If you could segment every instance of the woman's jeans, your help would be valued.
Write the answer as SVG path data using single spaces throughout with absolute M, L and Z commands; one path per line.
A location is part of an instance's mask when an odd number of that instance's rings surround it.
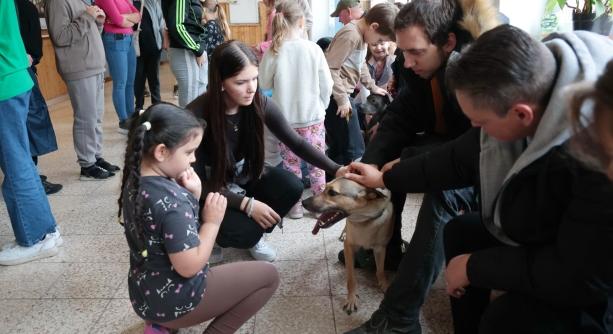
M 29 109 L 30 91 L 9 99 L 0 101 L 0 161 L 0 166 L 4 175 L 2 186 L 2 192 L 7 208 L 15 237 L 18 244 L 27 247 L 32 246 L 44 238 L 46 234 L 54 232 L 56 228 L 55 220 L 50 209 L 49 203 L 30 153 L 26 121 Z
M 108 33 L 104 32 L 102 36 L 107 62 L 113 83 L 112 96 L 114 106 L 120 122 L 124 121 L 130 117 L 134 111 L 134 84 L 136 69 L 136 57 L 132 42 L 132 35 Z

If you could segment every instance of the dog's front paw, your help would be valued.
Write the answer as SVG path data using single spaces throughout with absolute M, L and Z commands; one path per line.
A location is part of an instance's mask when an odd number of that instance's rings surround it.
M 350 295 L 352 296 L 348 296 L 346 301 L 343 307 L 343 310 L 349 315 L 353 312 L 357 311 L 357 299 L 360 298 L 356 295 Z

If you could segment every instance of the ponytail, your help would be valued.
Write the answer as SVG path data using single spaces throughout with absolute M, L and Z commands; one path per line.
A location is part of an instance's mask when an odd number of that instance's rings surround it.
M 276 13 L 273 19 L 272 28 L 273 37 L 270 49 L 275 55 L 278 53 L 283 43 L 293 28 L 295 28 L 299 22 L 301 18 L 304 18 L 304 13 L 297 3 L 292 1 L 281 1 L 276 7 Z

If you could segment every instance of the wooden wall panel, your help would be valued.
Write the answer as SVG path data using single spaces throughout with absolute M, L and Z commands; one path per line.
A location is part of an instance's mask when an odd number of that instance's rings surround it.
M 259 2 L 259 14 L 260 20 L 259 24 L 230 24 L 230 28 L 232 35 L 232 39 L 238 40 L 243 42 L 249 46 L 252 46 L 264 40 L 264 35 L 266 30 L 267 18 L 267 13 L 266 6 L 261 2 Z M 224 7 L 224 9 L 230 18 L 231 15 L 228 3 L 221 3 L 219 4 Z
M 43 36 L 43 56 L 40 63 L 37 66 L 38 79 L 41 91 L 45 99 L 48 100 L 67 94 L 67 89 L 56 68 L 56 63 L 54 49 L 48 36 Z

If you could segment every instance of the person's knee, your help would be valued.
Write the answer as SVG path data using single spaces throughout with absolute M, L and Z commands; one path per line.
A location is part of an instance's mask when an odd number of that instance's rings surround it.
M 280 283 L 280 275 L 275 265 L 269 262 L 262 261 L 259 263 L 261 267 L 261 271 L 264 278 L 265 278 L 266 286 L 270 287 L 274 290 L 276 290 Z

